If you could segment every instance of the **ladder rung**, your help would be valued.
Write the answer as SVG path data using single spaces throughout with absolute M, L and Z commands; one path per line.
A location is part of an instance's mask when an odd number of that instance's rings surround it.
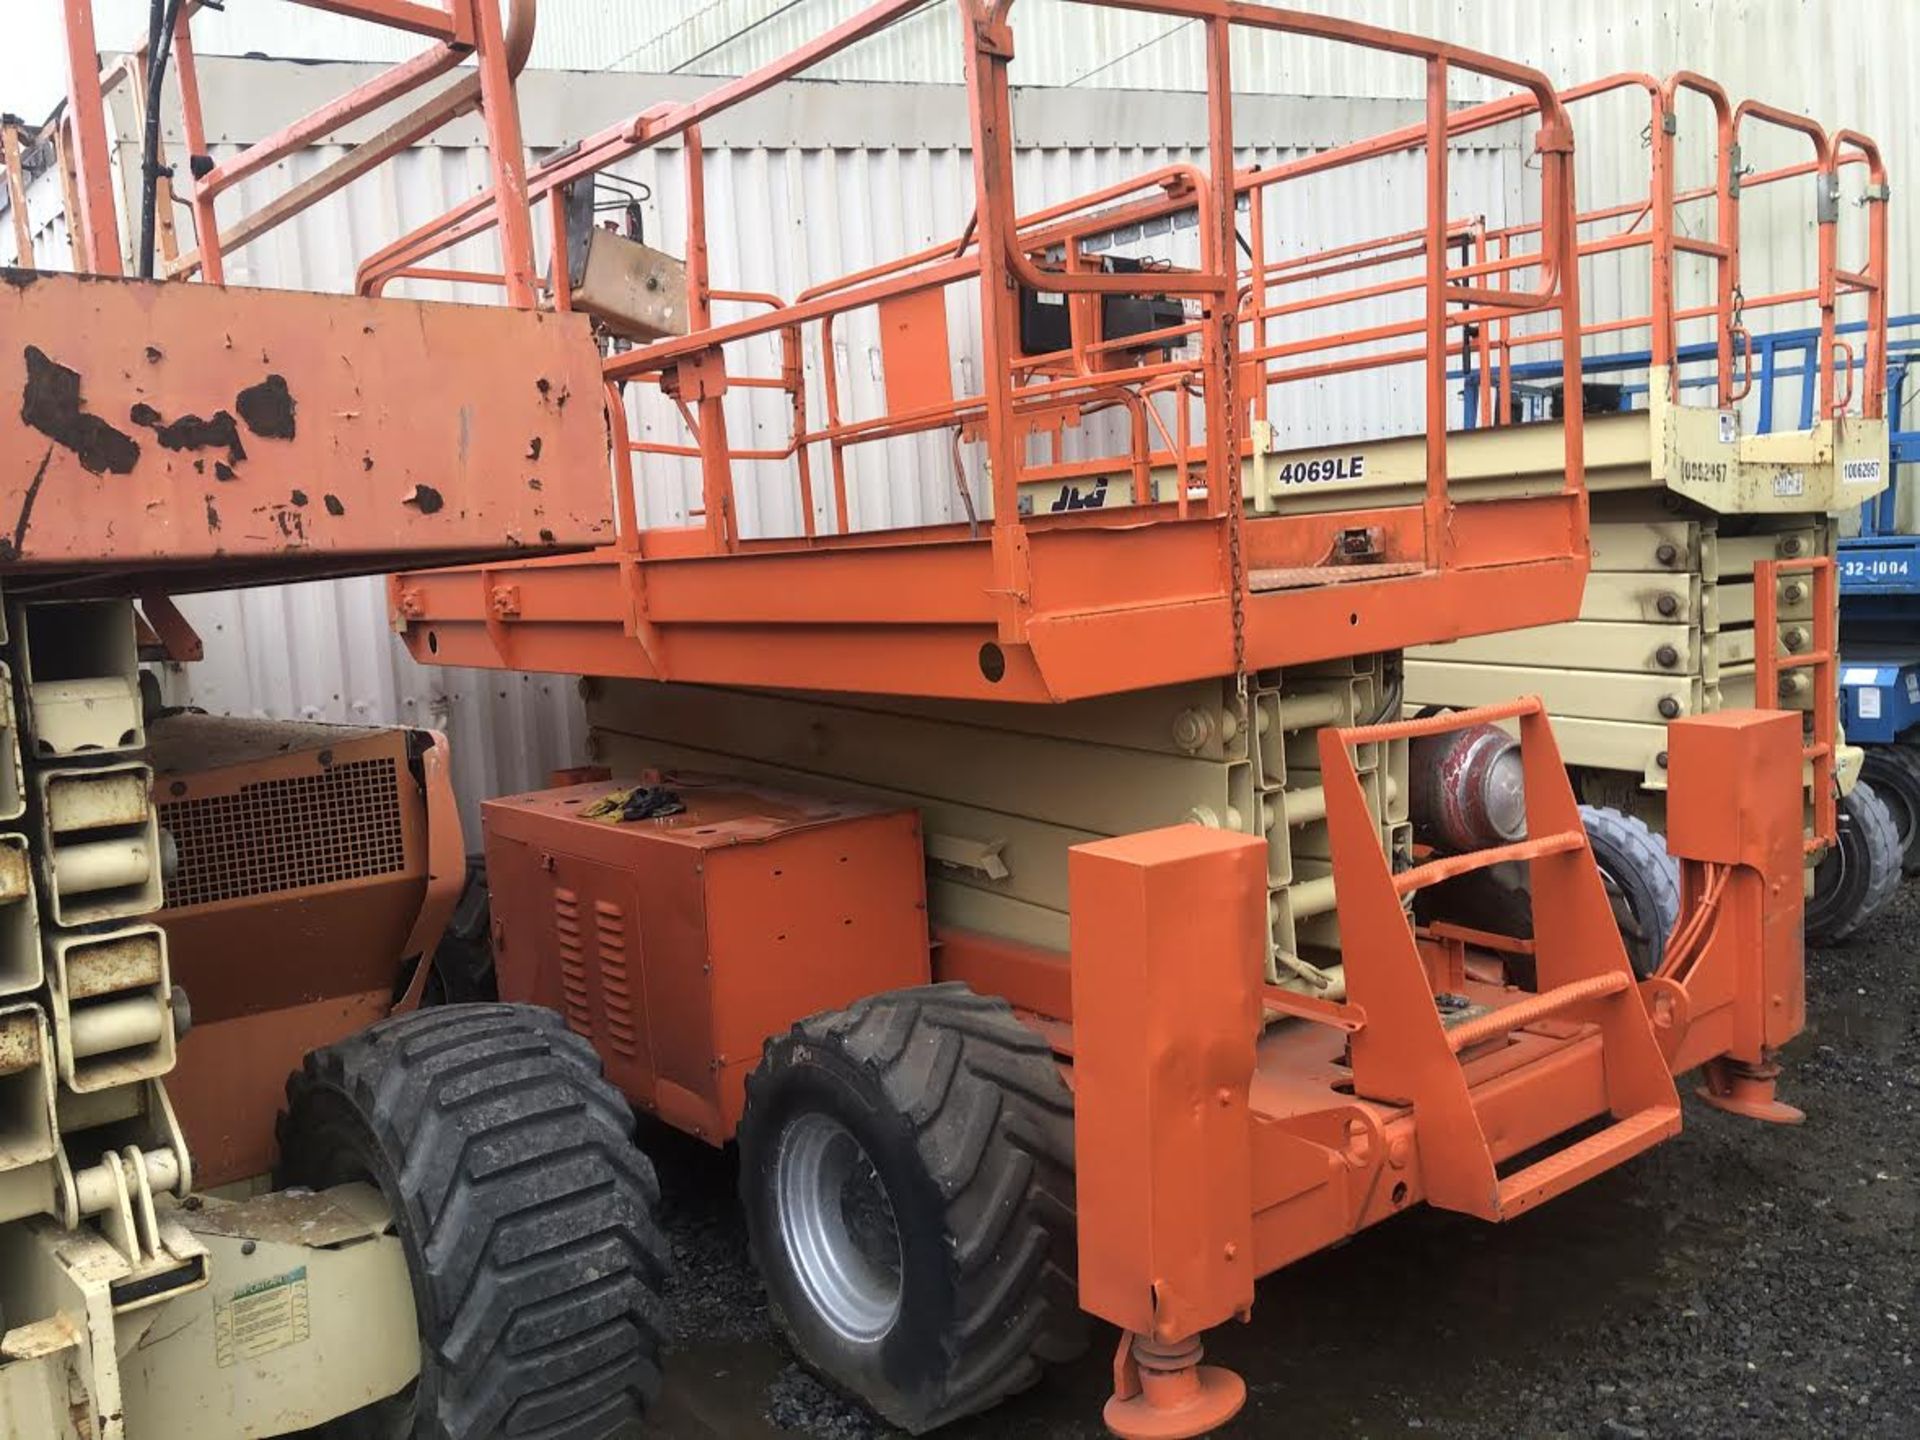
M 1449 1046 L 1456 1053 L 1481 1042 L 1537 1022 L 1577 1004 L 1620 993 L 1628 987 L 1628 976 L 1622 971 L 1610 971 L 1603 974 L 1583 978 L 1538 994 L 1449 1028 L 1447 1034 Z
M 1413 891 L 1460 875 L 1510 861 L 1526 861 L 1581 848 L 1586 842 L 1584 833 L 1568 831 L 1471 852 L 1444 857 L 1396 874 L 1393 878 L 1396 893 L 1403 896 Z
M 1501 1218 L 1508 1218 L 1571 1189 L 1595 1175 L 1647 1149 L 1680 1130 L 1680 1111 L 1676 1106 L 1653 1105 L 1630 1116 L 1501 1180 L 1498 1195 Z
M 1826 664 L 1834 660 L 1833 652 L 1823 650 L 1797 655 L 1778 657 L 1775 662 L 1778 669 L 1807 668 Z

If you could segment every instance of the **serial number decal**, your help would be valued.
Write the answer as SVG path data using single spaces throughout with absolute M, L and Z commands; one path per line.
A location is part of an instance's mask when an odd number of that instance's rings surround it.
M 1308 484 L 1364 478 L 1366 471 L 1366 456 L 1360 452 L 1352 455 L 1289 461 L 1280 467 L 1278 482 L 1284 485 Z
M 1712 462 L 1692 460 L 1681 460 L 1681 478 L 1683 483 L 1695 484 L 1724 483 L 1728 476 L 1728 465 L 1724 462 Z
M 1867 483 L 1880 483 L 1883 472 L 1883 462 L 1878 459 L 1859 459 L 1844 462 L 1842 466 L 1842 482 L 1848 484 Z
M 1897 559 L 1877 559 L 1871 560 L 1847 559 L 1842 562 L 1841 573 L 1843 579 L 1888 579 L 1909 577 L 1912 572 L 1911 562 L 1905 558 Z
M 1804 496 L 1805 490 L 1805 482 L 1803 473 L 1797 470 L 1781 471 L 1774 477 L 1772 486 L 1774 495 L 1783 498 Z

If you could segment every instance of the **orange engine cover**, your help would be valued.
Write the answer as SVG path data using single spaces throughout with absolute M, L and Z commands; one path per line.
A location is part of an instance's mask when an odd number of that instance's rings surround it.
M 675 816 L 619 823 L 583 817 L 582 810 L 631 782 L 601 781 L 486 802 L 483 817 L 500 998 L 547 1005 L 597 1046 L 611 1080 L 638 1106 L 716 1145 L 731 1137 L 742 1111 L 745 1075 L 758 1063 L 764 1041 L 801 1018 L 888 989 L 926 983 L 930 973 L 923 853 L 917 812 L 763 789 L 721 780 L 673 776 L 667 783 L 687 807 Z

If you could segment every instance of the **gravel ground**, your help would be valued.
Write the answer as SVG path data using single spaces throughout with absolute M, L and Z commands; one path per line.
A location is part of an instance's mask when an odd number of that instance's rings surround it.
M 1915 1268 L 1920 1172 L 1915 1156 L 1920 1085 L 1920 883 L 1844 947 L 1809 954 L 1809 1028 L 1792 1048 L 1782 1094 L 1809 1114 L 1794 1131 L 1739 1121 L 1689 1101 L 1680 1138 L 1506 1227 L 1423 1209 L 1261 1282 L 1252 1323 L 1213 1332 L 1209 1351 L 1249 1380 L 1248 1410 L 1222 1435 L 1389 1436 L 1890 1436 L 1920 1435 L 1920 1271 Z M 894 1433 L 799 1370 L 770 1329 L 734 1199 L 731 1161 L 672 1136 L 646 1137 L 661 1169 L 678 1268 L 671 1301 L 677 1346 L 654 1433 L 685 1440 L 801 1434 L 829 1440 L 871 1440 Z M 941 1432 L 953 1439 L 1097 1435 L 1112 1346 L 1108 1333 L 1087 1358 L 991 1416 Z

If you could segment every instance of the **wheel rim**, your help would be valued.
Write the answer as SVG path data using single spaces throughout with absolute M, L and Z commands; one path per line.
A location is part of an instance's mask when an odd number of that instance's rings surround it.
M 890 1198 L 863 1146 L 851 1132 L 831 1117 L 814 1112 L 795 1117 L 782 1133 L 775 1161 L 775 1193 L 782 1239 L 796 1275 L 811 1305 L 836 1332 L 854 1343 L 871 1343 L 887 1333 L 899 1314 L 901 1293 L 901 1254 L 899 1234 Z

